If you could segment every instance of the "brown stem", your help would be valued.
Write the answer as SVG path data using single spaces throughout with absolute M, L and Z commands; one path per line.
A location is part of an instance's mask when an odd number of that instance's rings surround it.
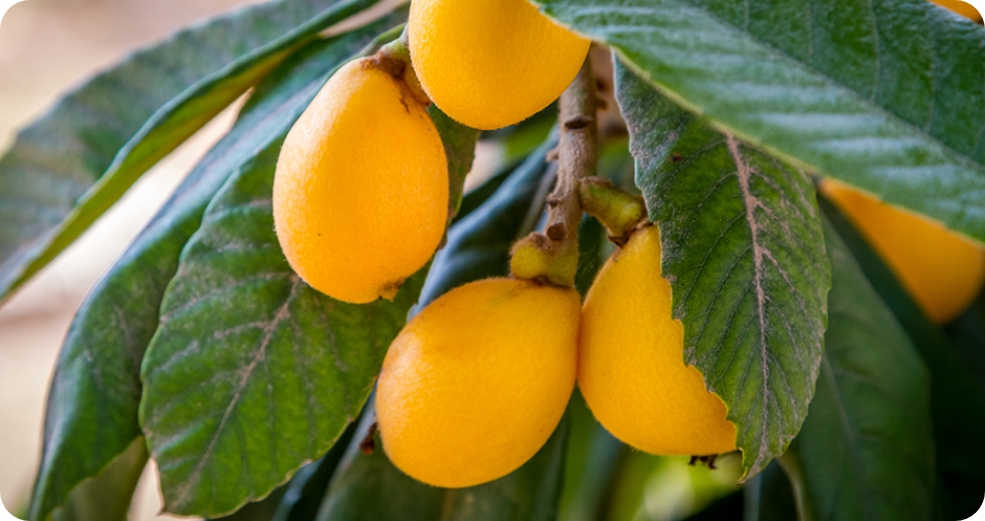
M 578 229 L 581 221 L 582 210 L 578 195 L 580 180 L 593 176 L 597 170 L 598 140 L 596 85 L 588 57 L 577 76 L 560 98 L 560 111 L 561 135 L 558 147 L 559 166 L 555 188 L 548 197 L 548 217 L 545 233 L 534 233 L 521 240 L 514 248 L 511 269 L 517 278 L 540 279 L 561 286 L 572 286 L 577 269 L 578 251 Z

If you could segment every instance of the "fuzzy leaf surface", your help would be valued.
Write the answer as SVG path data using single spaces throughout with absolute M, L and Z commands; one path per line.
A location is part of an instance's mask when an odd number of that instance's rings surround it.
M 205 25 L 180 32 L 169 40 L 136 54 L 64 97 L 49 113 L 20 133 L 12 148 L 0 161 L 0 302 L 68 246 L 124 194 L 143 173 L 187 139 L 298 48 L 316 37 L 319 32 L 376 3 L 376 0 L 307 0 L 300 2 L 274 2 L 234 12 Z
M 752 476 L 785 451 L 806 418 L 822 356 L 830 275 L 812 181 L 806 174 L 727 134 L 720 133 L 677 107 L 623 65 L 617 65 L 617 97 L 630 129 L 631 150 L 637 162 L 637 184 L 645 196 L 651 220 L 660 225 L 663 275 L 672 283 L 674 316 L 684 324 L 684 360 L 702 373 L 708 388 L 722 398 L 728 408 L 728 419 L 737 426 L 737 444 L 743 453 L 743 468 Z
M 930 376 L 916 348 L 870 284 L 848 248 L 830 225 L 826 225 L 827 246 L 832 266 L 833 282 L 829 300 L 830 318 L 824 358 L 815 396 L 802 430 L 781 461 L 791 480 L 800 502 L 798 510 L 808 519 L 847 521 L 913 520 L 922 521 L 931 519 L 934 487 L 934 455 L 930 393 Z
M 32 519 L 44 519 L 82 480 L 96 475 L 141 434 L 136 415 L 141 393 L 139 374 L 140 361 L 158 325 L 158 312 L 166 286 L 177 271 L 180 252 L 191 235 L 198 229 L 205 207 L 228 177 L 260 150 L 282 138 L 327 78 L 326 73 L 366 45 L 373 36 L 394 20 L 384 20 L 366 28 L 338 38 L 312 44 L 287 61 L 258 86 L 233 128 L 203 159 L 102 280 L 90 292 L 73 321 L 57 361 L 46 410 L 43 453 L 32 500 Z
M 892 203 L 927 215 L 964 234 L 985 241 L 985 28 L 925 0 L 763 0 L 740 2 L 733 0 L 532 0 L 550 16 L 582 33 L 609 45 L 646 80 L 683 107 L 710 120 L 713 125 L 806 170 L 841 179 Z
M 183 250 L 178 271 L 167 288 L 161 310 L 160 325 L 145 356 L 141 372 L 144 389 L 139 415 L 153 457 L 158 463 L 166 511 L 183 515 L 221 516 L 237 509 L 246 501 L 262 498 L 302 466 L 324 454 L 361 409 L 375 381 L 385 350 L 400 328 L 420 289 L 421 275 L 409 278 L 394 300 L 362 305 L 340 303 L 310 288 L 291 270 L 274 234 L 271 197 L 274 170 L 281 143 L 275 142 L 228 180 L 204 214 L 202 225 Z

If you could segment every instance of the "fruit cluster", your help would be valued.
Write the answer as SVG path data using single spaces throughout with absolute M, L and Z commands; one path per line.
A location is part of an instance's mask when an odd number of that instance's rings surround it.
M 443 487 L 472 486 L 504 476 L 532 457 L 551 435 L 563 415 L 576 381 L 597 419 L 618 438 L 645 452 L 673 455 L 713 455 L 736 450 L 736 430 L 721 399 L 708 391 L 699 370 L 684 363 L 682 325 L 672 318 L 671 284 L 661 276 L 661 245 L 658 227 L 647 222 L 643 201 L 608 187 L 573 191 L 578 219 L 584 210 L 603 221 L 621 246 L 599 273 L 583 304 L 567 278 L 550 271 L 559 264 L 568 273 L 572 267 L 543 253 L 535 241 L 517 244 L 511 268 L 514 277 L 483 280 L 458 287 L 431 303 L 404 327 L 385 356 L 376 394 L 376 415 L 385 451 L 396 466 L 417 480 Z M 439 247 L 448 219 L 449 180 L 445 149 L 426 108 L 432 101 L 452 118 L 477 129 L 493 129 L 517 123 L 547 106 L 562 93 L 584 64 L 590 42 L 551 21 L 525 0 L 412 0 L 406 38 L 372 56 L 351 62 L 335 73 L 288 134 L 277 165 L 273 199 L 276 232 L 287 259 L 299 276 L 314 288 L 345 302 L 365 303 L 394 296 L 404 279 L 420 269 Z M 948 255 L 974 257 L 964 269 L 976 272 L 977 288 L 985 277 L 985 258 L 977 248 L 970 254 L 955 243 L 942 241 Z M 914 292 L 930 315 L 942 321 L 957 311 L 940 307 L 938 296 L 925 297 L 919 288 Z M 858 207 L 833 183 L 825 191 L 841 204 Z M 877 210 L 859 210 L 863 223 L 876 219 Z M 907 268 L 897 266 L 910 286 Z

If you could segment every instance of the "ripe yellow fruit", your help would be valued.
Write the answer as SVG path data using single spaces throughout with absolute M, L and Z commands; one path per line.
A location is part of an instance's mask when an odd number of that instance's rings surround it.
M 828 179 L 821 184 L 821 192 L 831 200 L 859 230 L 895 274 L 927 316 L 937 323 L 945 323 L 957 317 L 975 298 L 985 282 L 985 249 L 980 245 L 948 230 L 941 224 L 893 207 L 842 183 Z
M 436 300 L 410 321 L 389 348 L 379 379 L 376 398 L 376 414 L 384 449 L 393 463 L 409 476 L 432 485 L 451 488 L 473 486 L 507 475 L 532 457 L 549 438 L 563 415 L 575 383 L 580 298 L 575 291 L 517 279 L 489 279 L 460 286 Z
M 611 257 L 600 271 L 587 296 L 583 307 L 579 351 L 578 385 L 596 419 L 616 437 L 634 447 L 649 453 L 665 455 L 712 455 L 736 450 L 736 428 L 726 418 L 726 406 L 718 396 L 706 390 L 703 378 L 697 369 L 684 363 L 682 324 L 672 318 L 670 283 L 661 277 L 661 245 L 657 226 L 651 226 L 634 234 L 625 246 Z
M 411 55 L 416 73 L 424 89 L 437 106 L 459 122 L 478 129 L 491 130 L 514 124 L 529 117 L 547 106 L 560 95 L 576 75 L 586 57 L 591 42 L 554 23 L 526 0 L 412 0 L 408 26 Z
M 361 303 L 394 296 L 402 281 L 424 265 L 439 245 L 446 225 L 449 191 L 446 155 L 437 130 L 422 103 L 416 100 L 404 83 L 374 66 L 371 57 L 346 64 L 329 80 L 289 132 L 278 159 L 273 189 L 273 213 L 278 240 L 291 266 L 303 280 L 316 289 L 344 302 Z

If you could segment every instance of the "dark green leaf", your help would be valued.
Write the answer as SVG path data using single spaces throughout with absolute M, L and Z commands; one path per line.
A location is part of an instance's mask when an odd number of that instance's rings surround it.
M 936 488 L 936 500 L 944 511 L 946 519 L 964 519 L 977 512 L 985 495 L 985 454 L 981 449 L 985 444 L 985 393 L 946 335 L 926 317 L 893 274 L 863 237 L 833 205 L 822 198 L 821 207 L 857 261 L 869 281 L 905 331 L 921 355 L 931 374 L 931 407 L 936 445 L 936 461 L 939 478 Z M 976 348 L 981 349 L 985 342 L 979 342 Z
M 206 521 L 270 521 L 277 509 L 290 483 L 289 483 L 276 488 L 266 497 L 259 501 L 247 503 L 241 508 L 230 515 L 216 518 L 207 518 Z
M 965 234 L 985 241 L 985 62 L 985 28 L 923 0 L 759 0 L 751 3 L 728 0 L 535 0 L 552 18 L 613 47 L 633 68 L 668 97 L 712 121 L 715 126 L 807 169 L 835 177 L 874 193 L 886 201 L 932 217 Z
M 743 491 L 745 512 L 742 518 L 746 521 L 791 521 L 798 518 L 797 505 L 790 482 L 778 461 L 774 461 L 760 474 L 746 483 Z
M 287 61 L 257 88 L 232 130 L 209 152 L 111 270 L 90 293 L 74 319 L 56 366 L 46 412 L 44 451 L 32 500 L 32 519 L 44 519 L 49 511 L 63 502 L 69 492 L 84 479 L 94 476 L 131 444 L 141 433 L 137 420 L 137 409 L 140 399 L 139 364 L 158 323 L 158 313 L 164 290 L 177 270 L 180 251 L 198 227 L 206 206 L 225 179 L 259 151 L 282 138 L 322 85 L 329 71 L 363 46 L 391 20 L 385 20 L 357 32 L 331 40 L 314 43 Z
M 351 305 L 331 299 L 306 286 L 287 264 L 274 232 L 271 199 L 274 169 L 281 142 L 275 142 L 228 180 L 207 209 L 200 228 L 182 251 L 179 269 L 165 293 L 159 326 L 142 364 L 141 377 L 145 387 L 140 407 L 140 422 L 159 468 L 166 511 L 184 515 L 220 515 L 234 511 L 246 501 L 262 498 L 306 463 L 323 455 L 362 408 L 375 380 L 386 349 L 404 323 L 406 314 L 420 290 L 421 275 L 409 278 L 393 302 L 379 301 L 366 305 Z
M 280 2 L 240 11 L 199 28 L 188 30 L 168 41 L 136 55 L 67 96 L 50 113 L 21 133 L 10 152 L 0 160 L 0 262 L 0 301 L 57 256 L 125 193 L 142 174 L 188 138 L 294 51 L 317 36 L 320 31 L 374 4 L 377 0 L 307 0 L 303 2 Z
M 137 436 L 129 447 L 109 463 L 101 473 L 82 482 L 68 496 L 62 505 L 52 513 L 50 520 L 55 521 L 126 521 L 132 496 L 148 458 L 144 437 Z
M 985 349 L 980 348 L 985 345 L 985 290 L 979 296 L 976 302 L 953 322 L 944 328 L 951 341 L 953 346 L 969 369 L 974 375 L 981 389 L 985 392 Z
M 492 175 L 483 183 L 464 194 L 459 210 L 452 222 L 453 224 L 461 220 L 491 197 L 502 184 L 516 168 L 519 163 L 512 163 L 502 167 Z
M 683 322 L 685 361 L 703 373 L 708 388 L 722 398 L 728 407 L 728 419 L 737 426 L 737 444 L 743 453 L 743 467 L 750 476 L 760 471 L 775 457 L 783 453 L 805 419 L 821 361 L 830 275 L 812 181 L 808 176 L 728 134 L 721 134 L 673 105 L 624 66 L 617 63 L 617 96 L 629 127 L 632 151 L 637 161 L 637 183 L 645 196 L 651 220 L 660 224 L 663 274 L 672 283 L 674 316 Z
M 540 451 L 529 461 L 511 474 L 486 484 L 460 489 L 445 489 L 433 487 L 414 480 L 397 469 L 387 458 L 377 434 L 375 438 L 376 449 L 369 456 L 359 451 L 359 443 L 365 438 L 372 418 L 367 418 L 354 439 L 317 518 L 318 521 L 364 521 L 394 520 L 409 521 L 551 521 L 556 519 L 557 500 L 560 493 L 567 423 L 565 418 Z
M 603 518 L 606 497 L 611 490 L 611 482 L 620 462 L 629 448 L 606 431 L 594 418 L 580 392 L 576 388 L 568 407 L 568 415 L 570 428 L 565 465 L 565 476 L 560 500 L 558 521 L 592 521 Z
M 742 491 L 737 491 L 717 499 L 701 511 L 688 517 L 683 521 L 742 521 L 744 508 L 744 500 Z M 788 521 L 794 519 L 787 517 Z
M 506 276 L 509 272 L 509 251 L 513 243 L 528 231 L 522 229 L 531 214 L 535 216 L 539 215 L 541 203 L 534 200 L 547 169 L 546 154 L 556 143 L 556 139 L 549 139 L 510 175 L 489 199 L 449 229 L 445 246 L 436 255 L 416 309 L 420 309 L 439 296 L 464 283 L 492 276 Z
M 456 216 L 462 203 L 463 190 L 466 175 L 471 170 L 480 131 L 463 125 L 454 120 L 442 112 L 437 106 L 432 104 L 428 111 L 437 128 L 442 141 L 448 162 L 450 192 L 449 197 L 449 223 Z
M 806 519 L 878 521 L 930 520 L 933 504 L 934 468 L 929 375 L 917 351 L 891 313 L 885 306 L 835 230 L 829 224 L 825 229 L 834 282 L 829 297 L 830 322 L 826 337 L 825 354 L 815 396 L 802 430 L 781 461 L 795 489 Z
M 303 467 L 295 475 L 281 501 L 272 521 L 309 521 L 314 519 L 323 500 L 326 495 L 330 483 L 355 433 L 357 424 L 352 422 L 346 429 L 326 455 L 317 461 Z
M 642 506 L 645 505 L 646 483 L 662 462 L 663 458 L 634 450 L 627 450 L 622 453 L 607 496 L 603 498 L 603 506 L 605 510 L 599 518 L 609 521 L 631 521 L 636 519 Z

